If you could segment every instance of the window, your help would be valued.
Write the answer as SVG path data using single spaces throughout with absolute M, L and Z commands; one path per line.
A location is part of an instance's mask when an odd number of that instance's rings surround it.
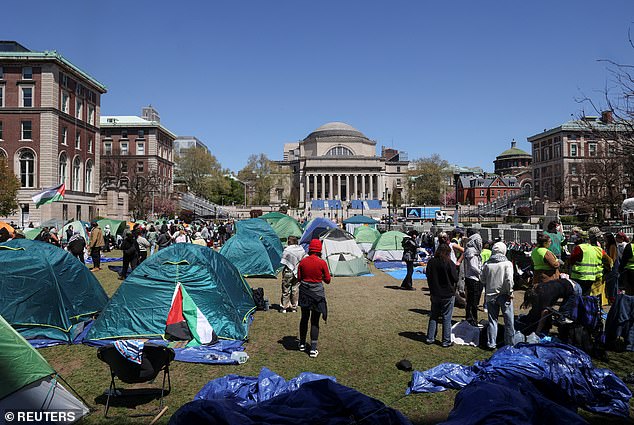
M 75 143 L 75 149 L 77 150 L 81 150 L 81 137 L 80 133 L 78 133 L 76 134 Z
M 21 106 L 24 107 L 33 107 L 33 87 L 22 87 L 21 90 L 21 101 L 22 99 Z
M 120 166 L 121 168 L 121 172 L 122 172 L 126 173 L 128 170 L 128 166 L 127 161 L 122 161 Z
M 21 124 L 21 140 L 32 140 L 32 122 L 30 121 L 22 121 Z
M 68 93 L 64 91 L 62 92 L 61 105 L 61 111 L 68 114 L 69 112 L 69 101 L 70 97 Z
M 26 188 L 33 188 L 35 185 L 35 174 L 34 170 L 35 162 L 35 158 L 33 152 L 29 150 L 22 150 L 19 156 L 19 167 L 20 173 L 21 187 Z
M 128 155 L 128 143 L 126 142 L 120 142 L 120 155 Z
M 112 155 L 112 143 L 110 142 L 104 142 L 104 155 Z
M 570 147 L 570 156 L 573 157 L 577 157 L 577 144 L 571 144 Z
M 81 99 L 77 99 L 76 102 L 76 118 L 81 119 L 82 119 L 82 109 L 83 103 Z
M 142 173 L 144 172 L 144 162 L 142 161 L 138 161 L 137 164 L 137 172 Z
M 325 154 L 328 156 L 349 156 L 353 155 L 352 151 L 346 147 L 342 146 L 337 146 L 332 148 Z
M 67 127 L 63 127 L 62 130 L 61 144 L 63 145 L 67 145 L 67 136 L 68 130 L 67 132 Z
M 23 67 L 22 70 L 22 79 L 27 80 L 31 80 L 33 76 L 32 73 L 32 67 Z
M 0 107 L 4 107 L 4 86 L 0 85 Z
M 589 143 L 589 156 L 591 156 L 593 157 L 597 155 L 597 144 L 595 143 Z
M 88 121 L 90 125 L 94 125 L 95 123 L 95 110 L 94 106 L 90 105 L 88 107 Z
M 76 156 L 73 161 L 73 169 L 72 190 L 75 191 L 80 191 L 81 189 L 81 161 L 79 157 L 80 156 Z
M 58 174 L 58 184 L 62 184 L 66 182 L 67 172 L 67 157 L 65 153 L 64 152 L 60 155 L 59 159 Z
M 91 160 L 88 160 L 86 164 L 85 185 L 85 192 L 91 193 L 92 191 L 93 169 L 93 164 Z
M 139 155 L 145 155 L 145 146 L 144 142 L 138 142 L 137 140 L 136 147 L 136 154 Z
M 87 149 L 89 153 L 92 153 L 93 151 L 93 141 L 92 137 L 89 137 L 88 140 L 88 145 Z
M 577 173 L 577 164 L 573 164 L 575 163 L 571 164 L 570 165 L 570 174 L 572 175 L 576 175 Z

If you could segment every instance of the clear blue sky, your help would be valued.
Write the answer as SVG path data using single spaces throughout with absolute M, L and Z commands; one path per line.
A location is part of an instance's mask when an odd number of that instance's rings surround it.
M 249 154 L 263 152 L 273 159 L 281 159 L 283 143 L 300 140 L 327 121 L 345 121 L 381 144 L 407 151 L 412 159 L 437 153 L 450 162 L 492 170 L 494 157 L 510 146 L 511 139 L 516 139 L 520 148 L 530 150 L 525 138 L 564 122 L 583 108 L 576 100 L 584 93 L 600 99 L 600 91 L 610 82 L 605 64 L 596 61 L 605 58 L 634 65 L 634 51 L 628 43 L 628 28 L 633 27 L 634 0 L 601 2 L 581 0 L 493 1 L 290 1 L 105 1 L 67 0 L 59 2 L 35 1 L 26 9 L 15 1 L 3 5 L 2 39 L 14 39 L 34 50 L 56 50 L 109 87 L 102 99 L 102 115 L 138 115 L 143 105 L 152 104 L 159 111 L 163 124 L 177 134 L 194 135 L 206 143 L 224 166 L 236 171 L 243 167 Z

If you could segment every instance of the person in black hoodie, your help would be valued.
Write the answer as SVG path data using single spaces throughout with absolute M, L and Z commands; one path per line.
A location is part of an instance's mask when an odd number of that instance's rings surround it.
M 123 265 L 121 274 L 119 276 L 119 280 L 123 280 L 127 277 L 128 266 L 133 270 L 135 269 L 138 261 L 139 255 L 140 250 L 135 236 L 132 232 L 126 231 L 123 241 L 121 245 L 121 249 L 123 253 Z
M 418 235 L 418 231 L 412 230 L 408 233 L 408 237 L 403 238 L 402 245 L 404 251 L 402 259 L 406 264 L 407 269 L 407 273 L 399 289 L 408 290 L 414 290 L 413 285 L 412 278 L 414 270 L 414 264 L 417 260 L 417 252 L 419 247 L 415 240 Z
M 443 329 L 442 334 L 442 347 L 449 347 L 454 344 L 451 341 L 451 322 L 454 304 L 456 287 L 459 278 L 457 269 L 450 257 L 451 249 L 447 244 L 441 243 L 436 251 L 434 256 L 428 263 L 426 269 L 427 280 L 430 291 L 431 303 L 431 310 L 429 320 L 426 343 L 432 345 L 435 341 L 439 317 L 442 322 Z

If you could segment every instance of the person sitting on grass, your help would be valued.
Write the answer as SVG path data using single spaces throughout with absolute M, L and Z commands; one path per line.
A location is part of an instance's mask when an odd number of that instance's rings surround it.
M 426 343 L 432 345 L 435 341 L 439 317 L 443 327 L 442 334 L 442 347 L 448 347 L 452 345 L 451 338 L 451 322 L 455 298 L 456 287 L 458 280 L 458 271 L 450 257 L 451 249 L 446 243 L 441 243 L 436 250 L 433 258 L 429 260 L 426 269 L 427 280 L 430 292 L 431 302 L 431 310 L 429 320 Z
M 309 319 L 311 324 L 310 335 L 311 339 L 311 343 L 309 355 L 313 358 L 317 357 L 319 353 L 317 347 L 319 332 L 319 321 L 322 314 L 325 322 L 327 319 L 327 306 L 323 282 L 329 285 L 331 278 L 327 264 L 321 257 L 322 242 L 318 239 L 313 239 L 309 245 L 309 255 L 300 261 L 298 268 L 298 280 L 300 281 L 299 300 L 299 305 L 301 309 L 301 315 L 299 331 L 299 351 L 306 351 L 306 341 Z

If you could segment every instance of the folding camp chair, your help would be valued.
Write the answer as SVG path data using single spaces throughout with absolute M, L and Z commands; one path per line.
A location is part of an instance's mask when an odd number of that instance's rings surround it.
M 175 353 L 173 349 L 163 346 L 151 343 L 146 343 L 143 348 L 142 353 L 142 364 L 137 364 L 127 359 L 118 352 L 114 345 L 105 346 L 98 349 L 97 356 L 100 360 L 108 364 L 111 374 L 111 382 L 108 392 L 104 415 L 106 418 L 109 408 L 110 396 L 116 396 L 115 376 L 125 383 L 130 384 L 150 382 L 155 379 L 162 369 L 164 373 L 161 390 L 161 395 L 159 405 L 160 409 L 163 405 L 163 397 L 165 393 L 165 385 L 166 377 L 168 384 L 167 393 L 171 392 L 171 383 L 169 371 L 169 364 L 175 358 Z

